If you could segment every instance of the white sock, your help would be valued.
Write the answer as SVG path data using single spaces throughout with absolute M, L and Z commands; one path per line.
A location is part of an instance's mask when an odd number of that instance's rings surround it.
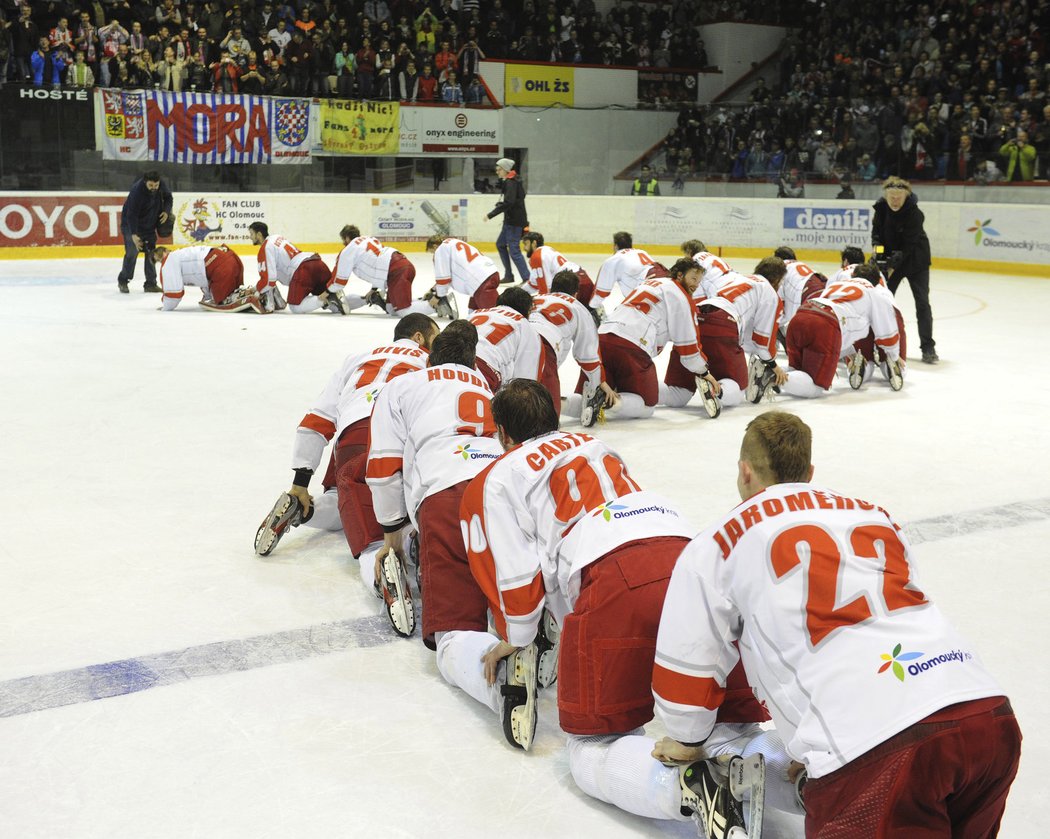
M 808 373 L 801 370 L 793 370 L 788 373 L 788 378 L 786 383 L 782 387 L 783 392 L 789 395 L 801 398 L 814 398 L 822 396 L 826 391 L 816 385 Z
M 583 737 L 570 735 L 568 739 L 569 766 L 576 784 L 588 795 L 616 806 L 625 811 L 648 818 L 687 820 L 681 813 L 681 795 L 678 769 L 666 767 L 650 755 L 656 742 L 649 737 L 630 734 Z
M 306 525 L 312 528 L 330 531 L 342 531 L 342 526 L 338 508 L 337 488 L 333 487 L 323 493 L 313 497 L 313 513 Z
M 719 383 L 722 389 L 720 398 L 722 403 L 723 408 L 728 407 L 732 407 L 741 404 L 744 400 L 744 393 L 734 379 L 720 379 Z
M 632 393 L 620 392 L 620 401 L 614 408 L 605 408 L 605 415 L 607 419 L 635 418 L 646 418 L 652 416 L 654 412 L 654 406 L 645 406 L 644 401 L 640 395 Z
M 308 295 L 303 301 L 298 304 L 288 304 L 289 311 L 296 314 L 312 312 L 322 307 L 322 302 L 318 296 L 314 295 Z
M 344 294 L 344 299 L 348 307 L 351 311 L 368 305 L 367 301 L 359 295 L 353 294 Z
M 750 741 L 740 754 L 744 757 L 758 753 L 763 755 L 765 762 L 765 804 L 778 810 L 795 814 L 801 814 L 805 812 L 798 807 L 794 784 L 788 778 L 788 771 L 791 761 L 781 737 L 776 730 L 764 730 Z
M 687 389 L 660 383 L 659 388 L 658 403 L 670 407 L 684 407 L 690 400 L 695 392 Z
M 369 544 L 362 552 L 359 559 L 359 570 L 362 583 L 370 593 L 374 593 L 375 578 L 375 558 L 378 551 L 383 545 L 382 540 Z
M 481 657 L 498 642 L 499 638 L 486 632 L 454 630 L 436 633 L 435 638 L 437 645 L 437 666 L 443 678 L 450 684 L 461 689 L 473 698 L 498 714 L 500 710 L 501 699 L 499 681 L 489 686 L 485 679 Z
M 563 401 L 561 412 L 563 416 L 579 419 L 582 413 L 582 394 L 576 394 L 574 393 L 567 396 Z
M 412 313 L 418 313 L 425 314 L 432 317 L 435 316 L 435 311 L 428 301 L 417 300 L 412 302 L 408 307 L 395 311 L 396 316 L 400 318 Z

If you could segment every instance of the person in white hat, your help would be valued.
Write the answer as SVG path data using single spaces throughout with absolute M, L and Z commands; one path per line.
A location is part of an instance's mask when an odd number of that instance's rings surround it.
M 508 158 L 500 158 L 496 164 L 496 172 L 501 182 L 501 199 L 487 216 L 487 220 L 503 213 L 503 224 L 496 243 L 504 268 L 503 283 L 514 282 L 512 262 L 523 282 L 527 281 L 529 274 L 529 268 L 526 260 L 520 249 L 520 241 L 524 231 L 528 229 L 528 221 L 525 203 L 525 190 L 514 168 L 515 162 Z

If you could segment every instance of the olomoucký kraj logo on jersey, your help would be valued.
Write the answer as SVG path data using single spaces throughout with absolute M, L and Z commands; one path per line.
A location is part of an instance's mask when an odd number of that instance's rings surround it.
M 462 444 L 456 447 L 454 455 L 461 455 L 464 460 L 489 459 L 496 459 L 500 456 L 494 453 L 480 451 L 474 448 L 469 444 Z
M 606 521 L 628 518 L 653 512 L 664 514 L 678 515 L 676 511 L 657 505 L 651 505 L 631 510 L 628 505 L 609 502 L 605 502 L 594 509 L 591 513 L 592 517 L 600 516 Z
M 920 661 L 926 654 L 922 652 L 902 652 L 902 644 L 898 643 L 890 654 L 884 653 L 880 655 L 884 663 L 878 669 L 879 674 L 891 669 L 895 677 L 900 681 L 905 681 L 905 672 L 912 676 L 918 676 L 940 665 L 953 662 L 964 663 L 973 659 L 973 654 L 967 651 L 955 650 L 944 653 L 927 656 L 924 660 Z M 913 662 L 905 668 L 900 662 Z

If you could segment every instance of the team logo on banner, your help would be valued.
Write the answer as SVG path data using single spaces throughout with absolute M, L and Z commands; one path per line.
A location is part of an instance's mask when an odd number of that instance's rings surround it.
M 292 147 L 300 146 L 307 139 L 309 124 L 309 102 L 305 100 L 277 100 L 275 110 L 275 129 L 277 138 L 282 144 Z
M 209 225 L 213 217 L 218 217 L 220 211 L 217 205 L 203 198 L 182 205 L 177 214 L 180 218 L 180 227 L 184 236 L 189 240 L 197 244 L 203 244 L 212 233 L 221 233 L 223 228 L 221 219 L 216 218 L 217 223 L 214 227 Z

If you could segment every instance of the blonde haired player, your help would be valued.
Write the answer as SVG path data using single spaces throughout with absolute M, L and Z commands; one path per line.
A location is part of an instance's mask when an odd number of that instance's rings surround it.
M 742 503 L 698 535 L 682 553 L 670 580 L 660 623 L 653 679 L 657 713 L 670 735 L 654 749 L 654 757 L 685 762 L 702 757 L 722 700 L 725 675 L 741 660 L 750 683 L 769 711 L 792 759 L 806 812 L 806 836 L 845 839 L 861 836 L 994 836 L 1019 762 L 1021 735 L 1008 701 L 975 652 L 917 586 L 910 546 L 902 529 L 884 508 L 812 483 L 810 428 L 794 415 L 769 411 L 749 423 L 739 453 L 737 486 Z
M 440 316 L 452 319 L 457 315 L 449 302 L 449 293 L 454 290 L 469 296 L 468 307 L 470 311 L 489 308 L 495 305 L 501 276 L 494 262 L 467 242 L 454 238 L 445 238 L 436 235 L 429 238 L 426 246 L 427 252 L 433 254 L 433 265 L 436 283 L 433 294 L 428 300 Z
M 153 250 L 149 257 L 159 266 L 162 295 L 162 310 L 172 311 L 181 303 L 186 285 L 200 287 L 203 296 L 198 305 L 207 310 L 219 312 L 240 312 L 249 310 L 264 313 L 264 308 L 255 289 L 243 287 L 243 264 L 239 257 L 225 245 L 216 247 L 201 245 L 172 250 L 162 246 Z

